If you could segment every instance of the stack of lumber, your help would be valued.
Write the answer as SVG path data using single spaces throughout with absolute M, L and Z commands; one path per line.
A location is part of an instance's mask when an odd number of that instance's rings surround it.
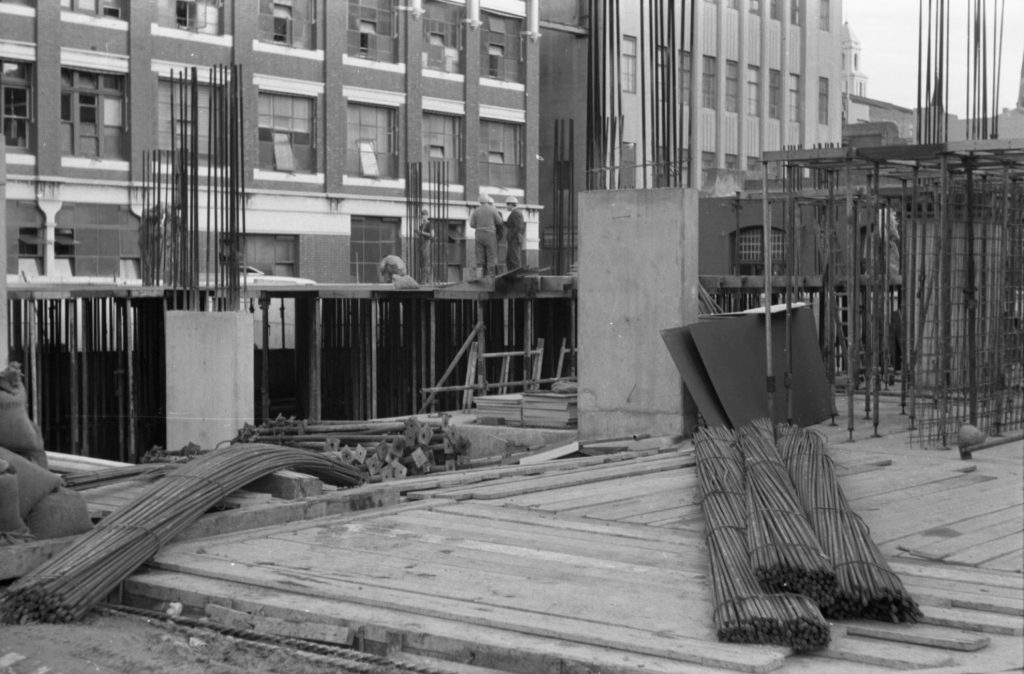
M 477 418 L 503 419 L 506 425 L 515 426 L 522 426 L 522 409 L 523 395 L 519 393 L 502 394 L 479 396 L 474 396 L 473 400 L 476 408 L 476 414 Z
M 524 426 L 548 428 L 571 428 L 577 426 L 577 393 L 535 392 L 522 393 L 522 422 Z

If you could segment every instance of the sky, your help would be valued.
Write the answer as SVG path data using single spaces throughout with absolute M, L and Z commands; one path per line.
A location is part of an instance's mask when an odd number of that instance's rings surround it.
M 843 0 L 844 18 L 861 45 L 861 72 L 867 76 L 866 93 L 867 97 L 915 109 L 917 100 L 917 65 L 919 0 Z M 1024 0 L 981 0 L 987 7 L 990 20 L 997 8 L 1005 11 L 1003 34 L 1002 69 L 999 90 L 999 109 L 1015 107 L 1019 93 L 1022 61 L 1024 57 Z M 953 19 L 950 24 L 950 112 L 962 118 L 966 117 L 967 85 L 967 43 L 970 9 L 978 0 L 946 0 Z M 990 44 L 988 61 L 990 70 L 994 61 Z M 930 0 L 924 0 L 925 12 Z M 939 0 L 933 0 L 932 7 L 937 6 Z M 991 97 L 988 111 L 992 112 Z

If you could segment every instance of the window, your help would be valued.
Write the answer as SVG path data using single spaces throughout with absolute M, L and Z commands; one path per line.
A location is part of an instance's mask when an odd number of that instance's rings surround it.
M 819 77 L 818 108 L 818 118 L 819 124 L 827 125 L 829 122 L 829 79 L 824 77 Z
M 802 121 L 800 100 L 800 76 L 795 74 L 790 74 L 789 80 L 788 101 L 788 110 L 789 120 L 793 122 L 798 122 Z
M 463 27 L 465 16 L 465 7 L 439 2 L 425 2 L 425 13 L 423 17 L 423 36 L 424 48 L 422 56 L 424 68 L 451 73 L 462 73 L 463 38 Z
M 423 130 L 424 158 L 430 161 L 442 162 L 446 165 L 450 181 L 457 183 L 463 183 L 464 136 L 462 119 L 454 116 L 426 113 L 423 116 Z
M 62 89 L 61 95 L 62 149 L 64 154 L 89 157 L 115 158 L 120 159 L 126 158 L 124 119 L 124 76 L 66 69 L 61 69 Z
M 396 13 L 393 0 L 348 0 L 349 4 L 348 10 L 347 55 L 382 62 L 395 62 L 397 57 L 397 26 L 395 20 Z
M 244 238 L 244 258 L 246 265 L 256 268 L 268 275 L 285 276 L 297 276 L 297 263 L 298 237 L 293 235 L 268 235 L 246 234 Z
M 631 93 L 636 92 L 637 47 L 637 42 L 635 37 L 629 36 L 623 36 L 622 41 L 621 66 L 621 72 L 622 90 Z
M 171 81 L 162 80 L 158 83 L 157 118 L 157 140 L 159 149 L 191 148 L 191 99 L 189 98 L 182 104 L 180 87 L 173 85 Z M 209 128 L 210 92 L 209 87 L 200 85 L 197 90 L 198 96 L 198 154 L 201 161 L 205 162 L 209 155 Z M 174 121 L 174 127 L 172 132 L 172 117 Z M 172 87 L 174 92 L 172 105 Z
M 726 112 L 738 112 L 738 63 L 735 61 L 727 61 L 726 68 L 725 95 L 725 106 Z
M 781 0 L 769 0 L 770 4 L 770 19 L 781 20 Z
M 263 169 L 291 172 L 316 173 L 314 117 L 315 99 L 310 98 L 260 92 L 258 100 L 258 114 L 259 166 Z
M 734 249 L 739 269 L 738 273 L 742 275 L 759 275 L 764 273 L 763 227 L 759 225 L 741 229 L 736 237 Z M 785 273 L 785 242 L 784 231 L 772 228 L 770 236 L 772 265 L 772 274 Z
M 0 100 L 2 104 L 0 115 L 6 148 L 30 149 L 30 127 L 32 118 L 30 77 L 31 65 L 13 61 L 0 61 Z
M 738 155 L 734 154 L 725 154 L 725 169 L 734 171 L 739 169 L 739 164 Z
M 103 204 L 71 203 L 65 202 L 56 216 L 56 226 L 54 232 L 54 256 L 64 264 L 58 264 L 58 270 L 62 267 L 75 275 L 138 278 L 140 258 L 139 239 L 139 223 L 127 207 Z
M 713 109 L 717 108 L 717 73 L 716 58 L 711 56 L 703 56 L 703 107 Z
M 727 0 L 727 8 L 736 10 L 737 8 L 738 10 L 739 0 Z
M 759 157 L 755 156 L 748 156 L 746 162 L 747 160 L 746 170 L 750 173 L 757 173 L 759 174 L 762 168 L 762 164 Z
M 128 3 L 121 0 L 61 0 L 60 5 L 63 10 L 100 16 L 114 18 L 125 18 L 125 9 Z
M 523 160 L 523 125 L 517 124 L 481 120 L 480 127 L 481 136 L 480 167 L 482 171 L 480 178 L 481 183 L 489 186 L 520 187 L 524 185 L 523 175 L 525 167 Z
M 482 76 L 510 82 L 522 82 L 521 45 L 522 19 L 495 15 L 482 12 L 481 41 Z
M 315 3 L 311 0 L 259 0 L 259 36 L 261 40 L 295 48 L 308 49 L 315 49 Z
M 831 9 L 830 0 L 819 0 L 819 30 L 830 31 L 831 27 Z
M 769 98 L 768 102 L 769 112 L 769 117 L 773 119 L 779 119 L 781 114 L 780 105 L 781 107 L 781 74 L 779 70 L 771 69 L 769 83 Z
M 217 35 L 221 34 L 221 8 L 223 3 L 218 0 L 161 0 L 158 9 L 158 21 L 160 25 L 206 34 Z
M 749 11 L 751 14 L 755 14 L 759 15 L 761 12 L 761 4 L 760 0 L 749 0 Z
M 683 52 L 681 58 L 681 84 L 682 102 L 684 106 L 690 106 L 690 101 L 692 66 L 692 57 L 690 52 Z
M 351 174 L 372 177 L 393 178 L 399 176 L 397 111 L 392 108 L 359 104 L 348 104 L 347 135 L 349 146 L 346 156 L 346 171 Z
M 748 66 L 747 77 L 747 114 L 753 116 L 758 116 L 761 114 L 760 107 L 761 103 L 760 90 L 760 70 L 758 66 Z
M 801 25 L 801 13 L 800 0 L 790 0 L 790 21 L 792 25 Z
M 391 218 L 351 215 L 350 255 L 350 273 L 353 281 L 361 283 L 376 283 L 382 280 L 379 275 L 378 264 L 387 254 L 401 254 L 400 231 L 400 219 Z

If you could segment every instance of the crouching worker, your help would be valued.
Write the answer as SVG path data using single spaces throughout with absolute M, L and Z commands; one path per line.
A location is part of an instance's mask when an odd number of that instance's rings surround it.
M 391 282 L 396 289 L 418 289 L 420 286 L 417 281 L 408 275 L 406 265 L 402 259 L 396 255 L 388 255 L 381 260 L 379 264 L 379 273 L 386 281 Z

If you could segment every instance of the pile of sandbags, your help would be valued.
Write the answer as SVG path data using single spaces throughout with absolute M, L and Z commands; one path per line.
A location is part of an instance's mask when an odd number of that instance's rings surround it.
M 81 533 L 90 529 L 92 525 L 85 500 L 79 493 L 64 487 L 60 476 L 48 470 L 42 435 L 27 413 L 26 394 L 19 364 L 12 363 L 0 373 L 0 544 L 8 544 L 33 539 L 53 538 Z

